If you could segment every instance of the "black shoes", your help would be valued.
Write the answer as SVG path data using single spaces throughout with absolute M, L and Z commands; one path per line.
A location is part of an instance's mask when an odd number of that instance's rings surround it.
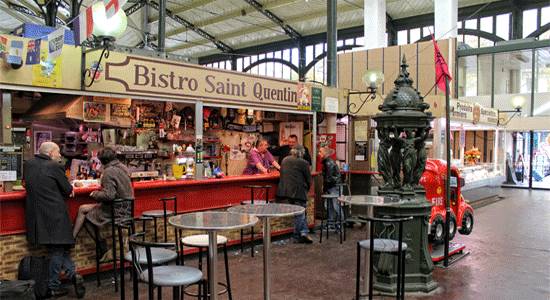
M 86 290 L 84 285 L 84 281 L 83 277 L 79 274 L 75 274 L 75 276 L 73 276 L 72 281 L 73 284 L 75 289 L 75 293 L 78 299 L 84 298 L 84 297 Z
M 314 243 L 313 242 L 313 241 L 309 236 L 305 235 L 301 235 L 298 240 L 299 243 L 310 244 Z
M 48 292 L 47 298 L 55 298 L 64 296 L 68 294 L 68 290 L 62 287 L 60 287 L 56 289 L 49 289 Z

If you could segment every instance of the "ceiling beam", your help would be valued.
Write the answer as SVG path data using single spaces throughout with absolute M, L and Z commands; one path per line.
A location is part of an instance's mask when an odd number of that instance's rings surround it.
M 270 28 L 277 27 L 271 22 L 266 22 L 268 23 L 259 24 L 256 26 L 245 27 L 241 29 L 223 34 L 218 36 L 219 39 L 225 40 L 252 33 L 264 30 Z M 322 9 L 313 12 L 305 16 L 301 15 L 291 18 L 290 18 L 285 22 L 288 24 L 298 23 L 322 17 L 326 15 L 326 9 Z M 194 40 L 192 44 L 180 45 L 165 49 L 168 52 L 172 52 L 180 50 L 186 49 L 200 45 L 204 45 L 208 43 L 208 40 Z M 340 14 L 360 9 L 355 6 L 350 5 L 347 3 L 342 3 L 338 8 L 339 15 Z M 361 17 L 361 23 L 363 20 Z M 340 26 L 342 24 L 337 24 Z
M 203 0 L 201 1 L 194 1 L 193 0 L 191 4 L 181 6 L 173 9 L 172 12 L 175 15 L 203 6 L 207 5 L 213 2 L 218 1 L 216 0 Z M 159 16 L 154 16 L 150 18 L 149 19 L 150 24 L 159 20 Z
M 133 5 L 123 10 L 127 16 L 130 16 L 135 13 L 140 9 L 146 5 L 144 4 L 146 4 L 144 0 L 142 0 L 138 2 L 133 4 Z
M 233 52 L 233 49 L 229 46 L 221 41 L 221 40 L 216 38 L 207 32 L 198 27 L 192 23 L 186 20 L 179 16 L 173 14 L 172 10 L 166 9 L 166 15 L 170 18 L 196 33 L 206 40 L 206 41 L 211 42 L 220 50 L 224 52 Z M 149 5 L 158 11 L 159 7 L 158 3 L 151 1 Z
M 226 14 L 221 14 L 217 16 L 201 21 L 196 22 L 195 25 L 202 28 L 206 26 L 216 24 L 228 20 L 236 18 L 242 17 L 243 14 L 246 15 L 257 11 L 252 7 L 249 6 L 243 9 L 236 9 Z M 272 9 L 284 6 L 295 2 L 297 0 L 276 0 L 271 2 L 264 5 L 264 9 Z M 176 35 L 183 33 L 188 30 L 183 27 L 176 29 L 167 32 L 166 36 L 167 38 Z
M 288 36 L 293 39 L 298 41 L 302 38 L 301 34 L 289 25 L 285 23 L 282 19 L 268 9 L 265 8 L 262 4 L 255 0 L 243 0 L 263 15 L 283 29 Z

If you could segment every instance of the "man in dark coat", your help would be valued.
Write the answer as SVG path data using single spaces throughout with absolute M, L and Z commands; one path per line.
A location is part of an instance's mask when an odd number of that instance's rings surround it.
M 275 156 L 278 156 L 278 160 L 279 164 L 281 164 L 285 157 L 289 156 L 290 154 L 290 150 L 294 148 L 299 145 L 297 140 L 298 140 L 297 136 L 293 134 L 292 134 L 287 138 L 288 144 L 278 147 L 275 148 L 270 150 L 271 154 Z M 303 159 L 306 160 L 311 166 L 311 157 L 307 148 L 303 146 L 304 152 Z
M 322 159 L 323 188 L 323 193 L 337 196 L 340 194 L 338 184 L 342 183 L 341 182 L 341 178 L 340 171 L 335 161 L 331 157 L 331 151 L 333 150 L 327 147 L 323 147 L 319 149 L 319 153 Z M 330 200 L 326 207 L 328 213 L 329 223 L 335 224 L 342 214 L 342 210 L 338 202 L 337 197 Z
M 73 190 L 65 175 L 64 169 L 58 162 L 61 157 L 58 145 L 52 142 L 45 142 L 40 145 L 38 156 L 24 163 L 24 178 L 27 196 L 25 212 L 28 242 L 34 245 L 42 245 L 47 247 L 50 261 L 49 268 L 49 280 L 48 284 L 49 292 L 52 296 L 60 296 L 66 294 L 67 290 L 61 287 L 59 276 L 62 268 L 65 268 L 65 275 L 72 280 L 78 297 L 83 297 L 85 292 L 82 277 L 76 272 L 74 263 L 70 256 L 70 249 L 76 244 L 72 234 L 72 225 L 68 213 L 65 198 L 69 197 Z
M 290 156 L 287 156 L 282 162 L 280 173 L 280 179 L 277 191 L 277 198 L 281 200 L 285 200 L 292 204 L 299 205 L 307 209 L 307 194 L 311 185 L 311 178 L 310 167 L 307 161 L 303 159 L 304 152 L 304 148 L 305 147 L 298 145 L 290 151 Z M 312 243 L 312 240 L 307 236 L 308 231 L 307 220 L 305 212 L 302 214 L 295 216 L 295 227 L 294 232 L 296 240 L 301 243 Z

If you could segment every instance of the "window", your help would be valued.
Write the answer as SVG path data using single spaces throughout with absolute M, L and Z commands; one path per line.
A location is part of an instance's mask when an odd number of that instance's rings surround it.
M 299 53 L 298 48 L 293 48 L 291 54 L 291 61 L 295 66 L 299 66 Z
M 420 28 L 415 28 L 410 30 L 410 43 L 414 43 L 418 41 L 421 37 Z
M 273 63 L 274 71 L 274 77 L 278 78 L 282 78 L 283 65 L 279 63 Z
M 535 88 L 534 115 L 550 116 L 550 57 L 548 54 L 550 52 L 550 48 L 542 48 L 535 50 L 535 56 L 536 60 L 535 79 Z
M 491 33 L 493 33 L 493 17 L 486 17 L 480 19 L 480 30 L 483 31 Z
M 365 45 L 365 41 L 364 37 L 358 37 L 356 40 L 356 44 L 359 46 L 363 46 Z
M 468 56 L 464 57 L 460 57 L 458 61 L 458 93 L 459 97 L 477 96 L 477 85 L 478 81 L 477 74 L 477 56 Z
M 434 33 L 434 26 L 426 26 L 428 27 L 423 27 L 422 33 L 422 37 L 428 36 L 432 33 Z
M 511 14 L 503 14 L 497 16 L 496 27 L 496 35 L 506 40 L 510 39 L 509 38 L 509 30 L 510 18 Z
M 404 45 L 408 43 L 407 36 L 407 30 L 401 30 L 403 31 L 398 31 L 398 45 Z
M 466 20 L 465 23 L 465 28 L 468 29 L 477 29 L 477 19 L 472 19 L 474 20 Z
M 306 56 L 305 54 L 306 61 L 306 65 L 313 61 L 314 55 L 314 51 L 313 46 L 307 46 L 306 49 Z
M 354 45 L 354 40 L 353 38 L 351 39 L 346 39 L 345 41 L 345 45 Z
M 532 64 L 532 50 L 517 51 L 500 53 L 495 54 L 495 71 L 494 88 L 495 108 L 507 110 L 513 109 L 511 99 L 516 95 L 521 95 L 527 100 L 523 109 L 524 114 L 529 114 L 531 107 L 529 99 L 531 98 Z
M 241 72 L 243 69 L 243 58 L 238 58 L 237 61 L 237 71 Z
M 477 36 L 469 35 L 464 35 L 464 42 L 468 45 L 473 48 L 477 48 L 479 47 L 478 42 L 478 38 Z
M 550 6 L 548 6 L 541 9 L 541 23 L 540 25 L 542 26 L 548 23 L 550 23 Z
M 538 13 L 537 9 L 533 9 L 529 10 L 523 11 L 523 38 L 527 37 L 528 35 L 537 30 L 537 19 Z

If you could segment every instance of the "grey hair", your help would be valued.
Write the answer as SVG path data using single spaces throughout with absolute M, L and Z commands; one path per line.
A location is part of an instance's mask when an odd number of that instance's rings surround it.
M 305 148 L 304 147 L 300 145 L 296 145 L 295 147 L 290 150 L 290 155 L 291 155 L 298 158 L 303 158 L 305 152 Z
M 49 141 L 42 143 L 39 148 L 39 153 L 43 155 L 46 155 L 50 156 L 50 153 L 55 150 L 57 149 L 58 151 L 59 147 L 56 143 Z

